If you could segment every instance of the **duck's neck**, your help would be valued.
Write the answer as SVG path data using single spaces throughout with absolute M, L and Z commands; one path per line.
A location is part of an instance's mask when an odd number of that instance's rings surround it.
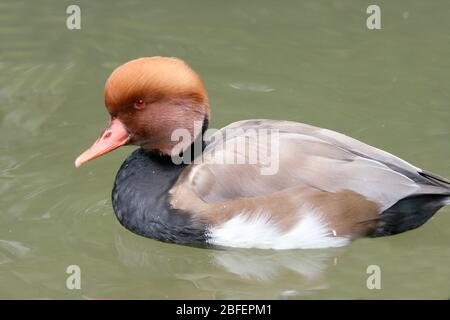
M 125 161 L 117 173 L 112 194 L 112 204 L 118 220 L 125 227 L 136 234 L 164 241 L 180 243 L 204 244 L 206 240 L 205 229 L 192 221 L 191 216 L 187 213 L 181 212 L 171 207 L 168 201 L 169 191 L 176 182 L 183 169 L 188 165 L 184 163 L 175 165 L 170 156 L 164 156 L 138 148 Z M 194 145 L 199 141 L 192 143 L 190 153 L 192 159 L 198 156 L 198 148 Z M 201 138 L 200 145 L 202 150 L 204 146 Z

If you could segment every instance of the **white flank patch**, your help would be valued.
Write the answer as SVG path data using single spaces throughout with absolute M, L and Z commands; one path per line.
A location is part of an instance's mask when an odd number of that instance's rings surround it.
M 215 245 L 231 247 L 248 248 L 273 249 L 294 249 L 298 248 L 305 249 L 319 248 L 338 247 L 344 246 L 350 242 L 350 238 L 334 236 L 317 214 L 312 210 L 303 216 L 295 226 L 286 232 L 280 230 L 271 221 L 271 216 L 263 212 L 255 215 L 250 215 L 245 213 L 239 214 L 220 226 L 209 229 L 210 243 Z

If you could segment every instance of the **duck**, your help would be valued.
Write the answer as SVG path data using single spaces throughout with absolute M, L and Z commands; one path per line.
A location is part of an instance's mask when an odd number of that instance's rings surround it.
M 120 65 L 111 73 L 104 86 L 104 102 L 110 117 L 109 123 L 93 145 L 75 159 L 76 168 L 125 145 L 138 146 L 125 160 L 117 173 L 112 191 L 112 206 L 119 223 L 135 234 L 160 241 L 185 245 L 215 248 L 302 249 L 342 247 L 361 237 L 373 238 L 394 235 L 420 227 L 440 209 L 450 203 L 450 180 L 415 166 L 387 152 L 335 131 L 287 120 L 254 119 L 237 121 L 219 130 L 209 129 L 210 109 L 207 91 L 201 77 L 185 62 L 179 58 L 154 56 L 135 59 Z

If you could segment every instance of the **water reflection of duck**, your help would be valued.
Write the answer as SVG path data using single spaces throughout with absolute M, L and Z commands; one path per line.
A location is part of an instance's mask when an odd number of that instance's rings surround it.
M 418 168 L 388 153 L 336 132 L 295 122 L 267 120 L 244 120 L 229 125 L 212 136 L 205 144 L 202 163 L 186 164 L 175 164 L 180 154 L 189 161 L 198 156 L 195 146 L 207 128 L 210 117 L 207 94 L 200 77 L 182 61 L 174 58 L 153 57 L 133 60 L 117 68 L 108 79 L 105 88 L 105 103 L 112 121 L 91 148 L 76 159 L 77 166 L 127 144 L 133 144 L 141 147 L 130 155 L 118 172 L 113 189 L 113 206 L 118 219 L 127 229 L 144 236 L 175 243 L 283 249 L 333 247 L 341 246 L 358 237 L 391 235 L 413 229 L 423 224 L 440 208 L 449 203 L 450 194 L 449 181 Z M 265 165 L 261 162 L 252 163 L 249 155 L 254 150 L 258 156 L 273 146 L 277 169 L 269 174 L 262 174 Z M 268 146 L 266 140 L 247 132 L 276 133 L 276 144 Z M 234 164 L 217 162 L 216 154 L 225 155 L 225 159 L 235 159 Z M 240 141 L 246 148 L 243 153 L 236 143 Z
M 335 266 L 338 258 L 342 253 L 342 248 L 335 248 L 315 250 L 282 250 L 236 249 L 204 250 L 196 248 L 185 248 L 177 246 L 163 245 L 157 242 L 150 242 L 131 236 L 116 234 L 115 243 L 119 261 L 130 270 L 126 274 L 134 274 L 133 278 L 139 279 L 137 283 L 132 283 L 127 279 L 127 286 L 123 288 L 118 288 L 117 292 L 109 294 L 117 295 L 128 294 L 129 288 L 141 287 L 146 296 L 153 294 L 157 297 L 166 297 L 173 298 L 182 297 L 185 290 L 189 291 L 188 295 L 193 298 L 221 298 L 232 297 L 287 298 L 304 296 L 311 292 L 328 288 L 328 283 L 325 276 L 326 271 Z M 197 288 L 192 292 L 192 287 Z M 190 282 L 190 286 L 185 285 Z

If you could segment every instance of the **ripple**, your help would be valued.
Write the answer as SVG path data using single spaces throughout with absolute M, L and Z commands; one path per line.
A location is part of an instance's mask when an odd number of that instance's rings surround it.
M 26 256 L 26 255 L 32 250 L 21 243 L 17 241 L 9 240 L 1 240 L 0 238 L 0 248 L 19 258 L 22 258 Z
M 230 87 L 237 90 L 251 91 L 254 92 L 271 92 L 275 91 L 275 88 L 273 88 L 267 85 L 262 84 L 250 83 L 235 82 L 229 84 Z

